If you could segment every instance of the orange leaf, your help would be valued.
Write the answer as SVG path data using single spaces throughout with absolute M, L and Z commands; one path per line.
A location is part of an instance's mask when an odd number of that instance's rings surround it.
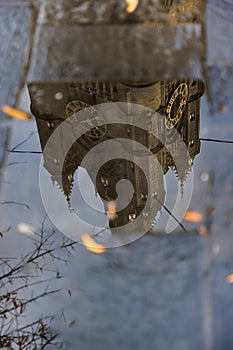
M 127 8 L 126 6 L 126 11 L 129 13 L 131 13 L 135 11 L 138 6 L 139 2 L 139 0 L 126 0 Z
M 196 211 L 187 211 L 184 216 L 184 219 L 187 221 L 195 223 L 199 223 L 203 221 L 203 216 L 200 212 Z
M 116 202 L 114 201 L 112 201 L 108 203 L 108 207 L 107 214 L 110 220 L 114 220 L 116 217 Z
M 11 107 L 7 105 L 3 105 L 2 107 L 2 111 L 7 115 L 13 118 L 23 120 L 27 120 L 31 119 L 31 115 L 25 112 Z
M 106 247 L 103 245 L 96 242 L 91 236 L 86 233 L 83 233 L 82 236 L 82 241 L 86 249 L 91 252 L 97 254 L 101 254 L 105 252 L 106 251 Z
M 208 234 L 208 230 L 206 226 L 202 225 L 201 225 L 197 227 L 197 230 L 200 235 L 207 235 Z
M 233 274 L 229 274 L 226 278 L 226 283 L 233 284 Z

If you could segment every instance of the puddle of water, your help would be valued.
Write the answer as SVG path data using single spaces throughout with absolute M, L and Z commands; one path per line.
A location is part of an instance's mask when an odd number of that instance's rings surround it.
M 207 21 L 209 81 L 208 92 L 214 100 L 210 107 L 200 81 L 171 81 L 131 83 L 127 82 L 67 84 L 29 84 L 31 102 L 26 87 L 18 108 L 30 113 L 30 102 L 36 119 L 25 122 L 2 119 L 0 126 L 0 191 L 1 195 L 0 218 L 0 256 L 15 265 L 13 258 L 18 258 L 34 249 L 35 238 L 41 238 L 42 226 L 45 233 L 44 238 L 53 230 L 53 224 L 47 219 L 39 185 L 39 175 L 41 167 L 46 177 L 47 201 L 57 214 L 55 220 L 61 232 L 55 230 L 45 249 L 70 243 L 63 234 L 69 226 L 68 237 L 81 241 L 85 231 L 85 241 L 93 251 L 104 254 L 91 254 L 78 244 L 72 255 L 58 251 L 55 256 L 68 260 L 67 265 L 49 256 L 41 263 L 42 270 L 27 262 L 20 271 L 32 281 L 40 283 L 21 290 L 23 298 L 28 298 L 31 292 L 38 294 L 50 289 L 62 288 L 59 294 L 39 299 L 39 304 L 31 304 L 20 325 L 39 319 L 38 315 L 57 314 L 52 329 L 60 333 L 66 349 L 74 349 L 79 344 L 82 349 L 122 348 L 165 349 L 172 347 L 179 349 L 219 349 L 232 347 L 232 251 L 233 247 L 232 232 L 233 215 L 232 204 L 232 144 L 223 141 L 232 141 L 231 102 L 229 98 L 232 92 L 231 43 L 225 34 L 225 27 L 231 30 L 230 15 L 231 5 L 228 0 L 224 4 L 208 3 Z M 1 104 L 11 104 L 22 72 L 23 53 L 20 49 L 15 56 L 11 32 L 23 36 L 18 41 L 25 48 L 32 9 L 26 7 L 18 11 L 13 2 L 6 11 L 21 23 L 20 33 L 14 20 L 1 22 L 4 29 L 4 48 L 10 41 L 8 60 L 4 59 L 4 71 L 12 72 L 0 84 L 5 87 L 1 96 Z M 59 156 L 43 160 L 41 152 L 52 133 L 68 117 L 74 116 L 85 108 L 73 125 L 85 133 L 69 151 L 66 158 L 67 141 L 73 140 L 77 133 L 69 134 L 52 148 L 52 155 L 63 154 L 66 164 L 61 170 Z M 110 141 L 116 137 L 137 141 L 153 152 L 154 164 L 141 148 L 138 158 L 143 158 L 142 168 L 149 174 L 147 178 L 133 161 L 137 159 L 134 149 L 106 146 L 96 152 L 90 161 L 80 166 L 85 155 L 104 141 Z M 110 101 L 123 102 L 124 117 L 127 122 L 119 127 L 113 117 L 115 110 L 104 120 L 97 104 Z M 141 119 L 146 122 L 132 127 L 131 115 L 136 102 L 168 119 L 165 125 L 156 123 L 156 114 L 145 113 Z M 117 245 L 128 243 L 144 233 L 144 228 L 152 231 L 130 245 L 105 251 L 105 247 L 117 236 Z M 113 230 L 128 222 L 133 223 L 123 236 Z M 118 160 L 107 160 L 102 156 L 108 151 L 115 152 Z M 95 167 L 100 159 L 105 161 L 98 174 L 95 187 Z M 170 219 L 176 229 L 168 235 L 165 231 Z M 181 219 L 187 209 L 193 222 Z M 17 288 L 23 279 L 15 280 L 8 288 Z M 122 151 L 134 157 L 127 160 L 120 157 Z M 188 152 L 183 154 L 180 139 L 187 146 Z M 135 219 L 141 215 L 143 220 L 135 227 Z M 20 62 L 21 67 L 14 71 L 9 69 Z M 170 154 L 179 156 L 176 165 Z M 83 220 L 72 221 L 75 213 Z M 174 133 L 174 128 L 179 132 L 178 143 Z M 148 137 L 152 130 L 157 136 Z M 6 310 L 15 302 L 10 300 Z M 45 285 L 40 280 L 49 278 Z M 6 271 L 10 266 L 0 265 Z M 126 181 L 121 179 L 131 180 L 133 187 Z M 148 201 L 150 210 L 144 208 Z M 112 121 L 106 127 L 104 121 Z M 177 199 L 179 205 L 174 209 Z

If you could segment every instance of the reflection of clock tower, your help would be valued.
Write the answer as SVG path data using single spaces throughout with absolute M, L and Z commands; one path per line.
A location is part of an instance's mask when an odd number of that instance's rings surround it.
M 85 132 L 85 125 L 92 126 L 91 130 L 86 132 L 71 148 L 66 157 L 63 167 L 62 178 L 56 173 L 56 165 L 59 159 L 45 160 L 45 167 L 51 173 L 53 180 L 58 182 L 69 202 L 72 190 L 74 173 L 84 157 L 92 147 L 106 140 L 120 137 L 140 142 L 150 150 L 158 160 L 164 174 L 171 168 L 176 172 L 178 178 L 182 184 L 191 168 L 192 161 L 200 149 L 199 132 L 200 104 L 200 98 L 204 90 L 202 81 L 191 80 L 187 81 L 124 83 L 113 82 L 49 84 L 30 84 L 29 89 L 31 100 L 31 110 L 36 117 L 42 149 L 44 149 L 46 142 L 54 130 L 63 120 L 84 109 L 88 110 L 88 118 L 79 121 L 79 128 Z M 125 160 L 123 155 L 122 159 L 112 160 L 103 165 L 97 175 L 96 190 L 105 201 L 111 201 L 116 199 L 116 184 L 122 179 L 127 179 L 132 183 L 134 190 L 132 199 L 127 207 L 119 212 L 116 218 L 109 223 L 111 227 L 122 226 L 134 220 L 142 212 L 147 225 L 151 225 L 156 214 L 161 210 L 165 197 L 163 176 L 158 176 L 160 170 L 153 168 L 150 157 L 146 158 L 142 169 L 131 162 Z M 127 102 L 130 115 L 131 104 L 140 104 L 166 117 L 166 137 L 164 144 L 144 131 L 132 125 L 106 126 L 102 117 L 92 106 L 107 102 Z M 178 131 L 188 150 L 190 161 L 182 161 L 182 156 L 178 168 L 164 145 L 168 143 L 173 150 L 172 154 L 177 154 L 181 151 L 180 140 L 176 138 L 174 128 Z M 150 206 L 152 212 L 143 212 L 148 195 L 148 185 L 142 170 L 147 169 L 149 176 L 150 186 L 152 193 Z M 161 127 L 153 114 L 147 116 L 148 132 L 152 127 L 159 131 Z M 165 137 L 161 134 L 160 141 Z

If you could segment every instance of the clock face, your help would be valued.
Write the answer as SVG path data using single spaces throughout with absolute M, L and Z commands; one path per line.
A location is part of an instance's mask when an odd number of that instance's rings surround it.
M 83 115 L 80 115 L 80 120 L 78 117 L 78 120 L 79 126 L 82 131 L 86 133 L 86 136 L 91 138 L 92 139 L 98 139 L 104 136 L 107 132 L 107 127 L 104 119 L 93 106 L 91 106 L 86 103 L 82 101 L 76 100 L 71 100 L 66 106 L 66 113 L 67 117 L 70 117 L 76 113 L 77 113 L 82 110 L 84 110 L 88 111 L 87 117 L 84 120 Z
M 171 98 L 168 103 L 165 113 L 166 113 L 166 126 L 168 129 L 172 129 L 178 122 L 181 118 L 183 114 L 187 101 L 189 92 L 187 83 L 181 83 L 175 90 Z

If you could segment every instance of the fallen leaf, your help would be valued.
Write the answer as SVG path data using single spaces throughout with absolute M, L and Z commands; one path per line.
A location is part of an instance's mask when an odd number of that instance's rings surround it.
M 203 221 L 203 216 L 200 212 L 196 211 L 187 211 L 184 216 L 184 219 L 187 221 L 195 223 L 199 223 Z
M 130 13 L 134 12 L 138 6 L 139 2 L 139 0 L 126 0 L 126 5 L 127 3 L 126 10 L 129 14 Z
M 116 202 L 114 201 L 110 201 L 112 202 L 108 202 L 108 205 L 107 214 L 110 220 L 114 220 L 116 217 Z
M 2 106 L 2 111 L 7 115 L 13 118 L 21 120 L 27 120 L 31 119 L 31 115 L 25 112 L 15 108 L 11 107 L 7 105 L 3 105 L 5 106 Z
M 226 283 L 231 284 L 233 284 L 233 274 L 229 274 L 226 278 Z
M 83 233 L 82 236 L 82 241 L 84 245 L 87 250 L 96 254 L 101 254 L 105 252 L 106 251 L 106 247 L 103 245 L 96 242 L 89 234 L 85 233 Z
M 200 235 L 207 235 L 208 234 L 208 230 L 206 226 L 202 225 L 201 225 L 197 227 L 197 230 Z

